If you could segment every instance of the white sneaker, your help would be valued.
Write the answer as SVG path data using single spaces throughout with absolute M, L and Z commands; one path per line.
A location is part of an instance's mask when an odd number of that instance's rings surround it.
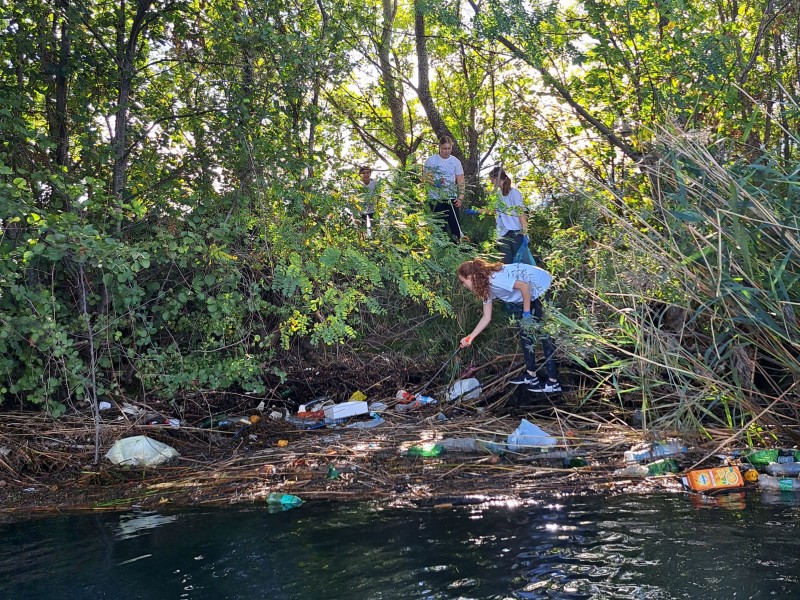
M 544 382 L 540 382 L 538 385 L 532 386 L 528 388 L 530 392 L 537 393 L 560 393 L 562 389 L 558 381 L 549 380 Z
M 509 383 L 513 385 L 521 385 L 536 386 L 540 385 L 539 378 L 535 375 L 531 375 L 527 372 L 523 372 L 523 374 L 513 379 L 509 380 Z

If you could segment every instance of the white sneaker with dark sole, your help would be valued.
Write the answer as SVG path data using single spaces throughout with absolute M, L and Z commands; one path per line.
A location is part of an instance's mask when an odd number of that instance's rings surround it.
M 560 393 L 562 389 L 558 381 L 549 381 L 541 382 L 537 385 L 532 386 L 528 388 L 529 391 L 535 393 Z
M 509 380 L 509 383 L 513 385 L 519 385 L 536 386 L 540 385 L 540 379 L 535 375 L 531 375 L 526 372 L 519 376 L 513 379 Z

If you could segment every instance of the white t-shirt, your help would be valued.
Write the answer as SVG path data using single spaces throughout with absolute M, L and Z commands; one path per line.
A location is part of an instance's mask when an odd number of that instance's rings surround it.
M 456 176 L 464 174 L 463 168 L 460 161 L 452 155 L 444 160 L 438 153 L 429 157 L 426 161 L 424 166 L 426 171 L 431 172 L 433 179 L 428 191 L 428 197 L 432 199 L 449 199 L 456 198 L 459 194 L 459 190 L 456 184 Z
M 502 270 L 495 273 L 489 279 L 489 298 L 484 303 L 491 302 L 494 298 L 511 303 L 523 303 L 522 292 L 514 288 L 515 281 L 525 281 L 531 288 L 531 300 L 535 300 L 544 294 L 551 285 L 552 277 L 548 272 L 538 267 L 522 263 L 504 264 Z
M 518 231 L 522 230 L 522 225 L 518 215 L 522 214 L 524 204 L 521 193 L 516 188 L 512 188 L 506 197 L 498 190 L 496 202 L 496 225 L 497 237 L 501 238 L 509 231 Z
M 365 185 L 362 183 L 365 202 L 363 206 L 362 214 L 371 215 L 375 212 L 374 200 L 373 200 L 376 193 L 377 185 L 377 181 L 374 179 L 370 179 L 369 183 Z

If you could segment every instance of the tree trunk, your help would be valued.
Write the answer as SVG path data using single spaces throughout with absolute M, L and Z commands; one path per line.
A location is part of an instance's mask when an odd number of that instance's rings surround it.
M 126 9 L 125 0 L 120 0 L 119 15 L 117 26 L 116 39 L 117 60 L 119 65 L 118 80 L 118 96 L 113 145 L 114 162 L 112 180 L 112 191 L 117 200 L 118 204 L 122 204 L 123 194 L 126 182 L 127 168 L 127 137 L 129 110 L 129 106 L 135 69 L 135 62 L 136 50 L 139 39 L 147 24 L 145 18 L 152 4 L 152 0 L 138 0 L 136 11 L 127 40 L 125 39 L 126 29 Z M 118 221 L 118 231 L 120 227 L 120 221 Z
M 67 118 L 68 80 L 67 76 L 70 54 L 70 40 L 68 28 L 68 18 L 69 0 L 58 0 L 57 6 L 58 10 L 54 15 L 54 23 L 58 24 L 59 53 L 55 79 L 55 108 L 51 125 L 51 136 L 55 141 L 54 160 L 58 166 L 67 167 L 69 163 L 69 138 Z
M 453 140 L 453 146 L 452 155 L 459 159 L 464 167 L 465 173 L 465 182 L 468 186 L 476 180 L 477 174 L 473 165 L 463 151 L 455 136 L 446 125 L 435 103 L 430 90 L 429 71 L 429 57 L 427 49 L 427 39 L 425 19 L 421 0 L 414 0 L 414 16 L 415 38 L 418 66 L 418 83 L 417 94 L 432 128 L 437 137 L 448 136 Z M 467 190 L 471 192 L 474 188 L 470 186 Z
M 394 153 L 398 160 L 401 167 L 405 167 L 412 152 L 406 138 L 406 132 L 402 97 L 400 93 L 401 86 L 394 75 L 391 60 L 391 47 L 394 22 L 397 10 L 397 0 L 382 0 L 383 16 L 383 23 L 379 42 L 377 44 L 377 49 L 384 90 L 384 100 L 390 112 L 393 132 L 395 140 Z

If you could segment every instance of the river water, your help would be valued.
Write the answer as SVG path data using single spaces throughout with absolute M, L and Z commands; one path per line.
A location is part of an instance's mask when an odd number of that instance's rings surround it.
M 394 508 L 374 503 L 334 504 L 314 501 L 292 510 L 272 512 L 265 506 L 180 511 L 75 514 L 0 523 L 0 598 L 33 600 L 86 599 L 454 599 L 556 598 L 637 599 L 800 599 L 800 497 L 793 495 L 762 495 L 757 492 L 714 504 L 700 503 L 685 495 L 568 498 L 525 504 L 496 503 L 448 508 Z

